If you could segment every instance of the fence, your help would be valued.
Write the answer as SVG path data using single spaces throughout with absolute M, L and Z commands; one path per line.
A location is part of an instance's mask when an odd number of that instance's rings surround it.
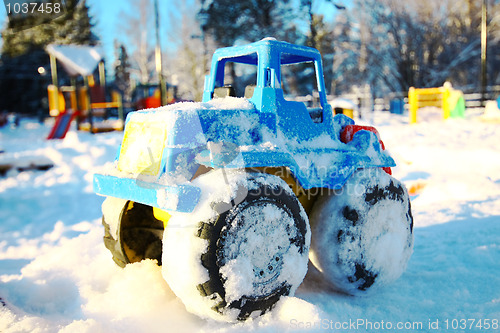
M 408 92 L 394 92 L 388 93 L 383 97 L 374 98 L 369 85 L 359 87 L 353 85 L 352 92 L 340 95 L 328 95 L 326 100 L 330 101 L 337 98 L 341 98 L 348 99 L 358 106 L 358 117 L 362 117 L 367 114 L 373 111 L 391 111 L 391 101 L 398 100 L 402 101 L 404 111 L 409 111 L 409 105 Z M 464 94 L 465 109 L 483 108 L 486 100 L 496 100 L 500 95 L 500 85 L 496 85 L 487 87 L 484 102 L 483 100 L 483 95 L 477 92 L 477 88 L 473 87 L 465 87 L 460 89 Z M 316 98 L 317 100 L 317 92 L 312 96 L 308 96 L 300 100 L 303 102 L 312 102 Z
M 500 85 L 496 85 L 494 86 L 488 86 L 485 95 L 484 101 L 483 100 L 483 95 L 479 92 L 477 92 L 477 88 L 473 87 L 466 87 L 458 89 L 464 93 L 465 107 L 467 109 L 484 108 L 484 102 L 488 100 L 496 100 L 500 95 Z M 382 97 L 373 98 L 370 93 L 370 96 L 371 102 L 365 104 L 371 103 L 373 111 L 389 111 L 390 109 L 391 101 L 395 100 L 399 100 L 403 101 L 405 111 L 409 111 L 409 107 L 408 92 L 391 92 Z M 355 94 L 356 90 L 354 88 L 353 93 L 345 94 L 338 96 L 328 96 L 328 100 L 339 97 L 350 99 L 359 106 L 362 105 L 362 100 L 367 98 L 366 90 L 363 94 Z

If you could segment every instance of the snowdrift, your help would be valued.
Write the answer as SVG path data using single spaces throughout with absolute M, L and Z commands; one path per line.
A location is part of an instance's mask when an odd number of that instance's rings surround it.
M 498 125 L 482 122 L 470 116 L 467 120 L 429 121 L 410 126 L 404 116 L 376 113 L 373 122 L 398 165 L 392 173 L 410 189 L 415 187 L 411 201 L 414 218 L 414 252 L 406 271 L 396 282 L 365 297 L 354 297 L 340 294 L 322 285 L 312 265 L 295 296 L 280 301 L 274 310 L 259 318 L 234 325 L 202 320 L 188 312 L 163 279 L 161 269 L 154 261 L 143 261 L 121 269 L 114 264 L 102 241 L 101 206 L 104 199 L 92 193 L 92 174 L 115 157 L 122 133 L 92 134 L 70 131 L 64 140 L 48 141 L 44 139 L 51 126 L 24 120 L 19 128 L 3 127 L 0 131 L 0 148 L 10 157 L 33 156 L 52 161 L 54 166 L 46 171 L 37 170 L 21 171 L 13 168 L 0 178 L 0 332 L 269 332 L 307 330 L 315 331 L 334 330 L 357 332 L 370 332 L 387 329 L 411 332 L 433 331 L 437 324 L 440 331 L 496 331 L 500 317 L 500 277 L 498 264 L 500 257 L 500 153 L 498 147 Z M 467 328 L 460 328 L 465 319 Z

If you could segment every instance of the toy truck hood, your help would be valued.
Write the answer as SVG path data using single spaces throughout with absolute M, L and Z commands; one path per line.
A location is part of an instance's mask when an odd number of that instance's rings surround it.
M 215 99 L 208 102 L 191 102 L 179 103 L 151 110 L 143 110 L 130 113 L 127 118 L 124 136 L 117 160 L 117 171 L 127 173 L 129 178 L 140 178 L 149 181 L 154 181 L 160 177 L 164 180 L 169 180 L 178 183 L 182 180 L 186 181 L 191 179 L 199 164 L 205 164 L 200 159 L 206 158 L 206 163 L 213 167 L 219 167 L 230 162 L 224 159 L 234 159 L 233 151 L 238 151 L 243 147 L 258 147 L 264 145 L 268 148 L 276 135 L 276 114 L 258 112 L 253 103 L 243 98 L 227 97 L 223 99 Z M 229 154 L 220 153 L 220 148 Z M 206 154 L 208 150 L 210 157 Z
M 394 162 L 386 152 L 381 150 L 376 136 L 368 133 L 361 134 L 348 144 L 342 144 L 335 133 L 339 133 L 342 127 L 354 121 L 344 116 L 337 115 L 331 123 L 321 124 L 325 129 L 314 139 L 304 141 L 289 135 L 289 126 L 281 125 L 277 114 L 268 112 L 259 112 L 251 101 L 243 98 L 228 97 L 207 102 L 196 102 L 179 103 L 152 110 L 137 111 L 129 114 L 117 166 L 118 170 L 130 173 L 132 177 L 150 175 L 149 182 L 159 178 L 168 183 L 178 183 L 190 180 L 200 165 L 216 168 L 226 167 L 233 168 L 286 166 L 290 168 L 304 188 L 319 187 L 339 187 L 355 169 L 362 167 L 380 167 L 393 166 Z M 318 170 L 327 170 L 328 177 L 316 174 Z M 284 124 L 296 126 L 292 121 Z
M 262 114 L 256 111 L 255 106 L 248 100 L 244 98 L 227 97 L 223 99 L 215 99 L 208 102 L 183 102 L 151 110 L 142 110 L 128 114 L 126 126 L 130 124 L 145 124 L 163 126 L 166 131 L 166 147 L 189 147 L 194 148 L 200 146 L 206 147 L 207 142 L 230 142 L 241 146 L 252 145 L 262 140 L 271 138 L 271 132 L 275 130 L 275 114 Z

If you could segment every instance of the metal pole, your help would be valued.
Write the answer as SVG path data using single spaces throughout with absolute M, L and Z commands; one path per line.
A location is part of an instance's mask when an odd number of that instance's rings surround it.
M 59 90 L 58 86 L 57 67 L 57 61 L 55 56 L 51 54 L 50 55 L 50 63 L 51 69 L 52 83 L 55 87 L 55 89 L 54 106 L 58 113 L 60 112 L 59 105 Z M 49 93 L 49 97 L 50 99 L 50 95 Z
M 87 113 L 90 126 L 90 132 L 93 133 L 93 117 L 91 104 L 90 97 L 90 93 L 89 89 L 90 89 L 88 80 L 88 76 L 83 76 L 84 81 L 84 85 L 86 93 L 84 97 L 86 106 L 87 108 L 86 112 L 82 109 L 82 114 L 83 112 Z
M 487 5 L 486 0 L 482 0 L 481 31 L 481 95 L 483 107 L 486 99 L 487 75 Z
M 99 72 L 99 82 L 100 86 L 104 87 L 106 86 L 106 82 L 105 69 L 104 61 L 100 61 L 98 66 Z
M 56 57 L 51 54 L 50 57 L 51 72 L 52 80 L 52 84 L 57 87 L 58 87 L 57 67 L 57 64 Z
M 162 56 L 160 43 L 159 24 L 159 19 L 158 0 L 154 0 L 155 18 L 155 23 L 156 43 L 155 54 L 156 66 L 156 70 L 158 75 L 160 88 L 160 97 L 161 105 L 167 105 L 166 96 L 166 87 L 162 71 Z

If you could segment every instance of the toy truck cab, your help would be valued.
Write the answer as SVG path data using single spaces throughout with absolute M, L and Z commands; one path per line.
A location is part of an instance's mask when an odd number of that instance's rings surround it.
M 245 97 L 254 105 L 260 119 L 260 126 L 266 126 L 274 136 L 267 141 L 275 144 L 274 149 L 269 149 L 267 153 L 256 147 L 253 158 L 251 153 L 246 153 L 246 164 L 238 167 L 273 166 L 283 166 L 289 168 L 292 174 L 304 189 L 320 187 L 336 189 L 341 188 L 349 176 L 357 169 L 371 167 L 384 167 L 388 169 L 395 164 L 394 160 L 385 152 L 377 131 L 371 127 L 355 126 L 353 120 L 344 116 L 334 116 L 331 107 L 327 101 L 320 53 L 315 49 L 278 41 L 273 38 L 267 38 L 249 45 L 219 49 L 214 53 L 210 75 L 206 75 L 203 102 L 234 94 L 234 88 L 225 84 L 225 65 L 230 62 L 256 66 L 256 83 L 245 88 Z M 308 108 L 304 102 L 286 98 L 284 94 L 284 76 L 283 71 L 288 65 L 311 63 L 314 80 L 308 94 L 318 93 L 318 104 Z M 315 161 L 311 154 L 307 159 L 303 156 L 310 153 L 330 157 L 328 161 Z M 363 129 L 355 139 L 354 134 Z
M 268 38 L 251 44 L 220 49 L 214 53 L 210 75 L 206 76 L 202 103 L 179 103 L 156 109 L 133 112 L 127 116 L 124 136 L 115 164 L 103 173 L 94 175 L 94 192 L 108 197 L 103 204 L 104 241 L 119 266 L 151 257 L 161 263 L 164 277 L 188 310 L 201 316 L 226 321 L 241 320 L 266 312 L 284 295 L 292 295 L 305 276 L 311 247 L 311 261 L 332 285 L 343 292 L 355 294 L 395 279 L 402 273 L 412 249 L 412 220 L 408 195 L 403 185 L 381 169 L 396 165 L 385 149 L 375 129 L 355 125 L 353 120 L 343 115 L 334 116 L 327 102 L 320 55 L 317 50 Z M 318 105 L 309 105 L 286 96 L 284 73 L 291 64 L 311 64 L 315 76 L 309 88 L 317 91 Z M 254 83 L 238 90 L 242 97 L 233 97 L 235 88 L 227 85 L 226 69 L 233 64 L 244 64 L 255 69 Z M 385 247 L 396 253 L 382 259 L 379 254 Z M 393 238 L 384 236 L 396 230 L 397 245 L 392 244 Z M 402 270 L 394 273 L 394 266 Z
M 268 38 L 259 42 L 244 46 L 219 49 L 214 53 L 211 69 L 211 74 L 206 76 L 203 101 L 206 102 L 221 94 L 231 96 L 231 87 L 224 86 L 225 70 L 225 65 L 229 62 L 245 64 L 256 66 L 256 82 L 246 87 L 244 97 L 249 99 L 260 112 L 273 114 L 284 121 L 290 116 L 302 121 L 304 126 L 310 125 L 306 120 L 311 116 L 305 113 L 306 109 L 305 104 L 285 100 L 282 87 L 282 66 L 304 63 L 310 63 L 314 65 L 316 85 L 314 89 L 318 92 L 320 107 L 308 110 L 314 118 L 310 120 L 323 124 L 323 110 L 327 112 L 325 114 L 328 118 L 331 113 L 330 107 L 327 103 L 323 75 L 321 57 L 318 51 L 314 49 L 278 41 L 272 38 Z M 314 135 L 314 133 L 309 134 L 307 130 L 299 130 L 294 129 L 298 136 Z

